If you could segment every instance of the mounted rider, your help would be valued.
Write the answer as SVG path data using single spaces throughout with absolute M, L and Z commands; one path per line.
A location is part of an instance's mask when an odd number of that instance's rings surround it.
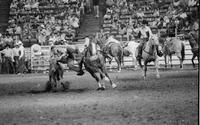
M 136 58 L 139 59 L 143 58 L 142 57 L 142 50 L 146 42 L 147 43 L 150 39 L 152 36 L 153 38 L 153 34 L 150 28 L 151 27 L 146 26 L 148 25 L 148 22 L 145 20 L 143 20 L 142 23 L 142 25 L 139 29 L 138 37 L 141 39 L 140 42 L 139 46 L 138 47 L 138 54 Z M 158 46 L 156 46 L 156 49 L 158 56 L 162 56 L 162 53 L 158 50 Z
M 150 38 L 153 34 L 150 28 L 150 27 L 147 26 L 148 22 L 145 20 L 143 20 L 142 23 L 142 25 L 139 29 L 138 37 L 141 39 L 140 42 L 139 46 L 138 47 L 138 54 L 136 58 L 139 59 L 143 58 L 142 57 L 142 49 L 145 43 L 149 41 Z

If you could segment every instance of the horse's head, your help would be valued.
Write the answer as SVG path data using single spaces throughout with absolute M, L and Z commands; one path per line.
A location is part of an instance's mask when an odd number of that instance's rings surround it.
M 157 34 L 153 34 L 150 38 L 150 40 L 149 41 L 151 45 L 159 45 L 159 38 Z
M 163 54 L 162 49 L 162 44 L 158 41 L 160 40 L 157 34 L 153 34 L 150 38 L 149 43 L 150 45 L 148 46 L 157 46 L 158 48 L 158 52 L 157 53 L 161 55 L 162 52 Z

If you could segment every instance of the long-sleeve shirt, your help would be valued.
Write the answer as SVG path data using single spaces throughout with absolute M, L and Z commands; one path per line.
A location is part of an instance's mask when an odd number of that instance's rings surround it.
M 144 26 L 146 27 L 141 27 L 140 30 L 141 34 L 140 38 L 148 38 L 147 33 L 148 32 L 149 33 L 149 37 L 151 37 L 153 34 L 151 30 L 148 26 Z
M 13 56 L 16 57 L 14 56 L 19 56 L 19 48 L 15 48 L 17 47 L 13 48 Z
M 3 53 L 5 57 L 9 57 L 10 58 L 14 61 L 13 54 L 13 50 L 11 48 L 7 48 L 1 51 Z

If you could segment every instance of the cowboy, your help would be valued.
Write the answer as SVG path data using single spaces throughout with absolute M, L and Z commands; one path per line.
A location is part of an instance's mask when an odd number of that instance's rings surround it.
M 27 72 L 27 69 L 25 65 L 25 49 L 22 42 L 20 40 L 16 43 L 19 47 L 19 51 L 18 49 L 19 53 L 19 61 L 18 68 L 17 69 L 19 74 L 22 73 Z
M 142 23 L 142 25 L 140 29 L 139 30 L 138 36 L 141 40 L 140 39 L 140 43 L 138 47 L 138 56 L 135 58 L 140 59 L 142 58 L 142 49 L 144 45 L 148 40 L 149 42 L 150 37 L 152 36 L 152 32 L 150 28 L 150 27 L 147 26 L 148 22 L 145 20 L 143 20 Z
M 15 43 L 13 50 L 14 64 L 13 62 L 15 70 L 17 72 L 18 71 L 19 59 L 19 44 L 17 43 Z
M 9 44 L 8 43 L 5 45 L 5 49 L 1 51 L 0 51 L 3 55 L 4 54 L 5 61 L 4 62 L 5 67 L 6 71 L 7 74 L 8 72 L 8 74 L 13 72 L 14 73 L 15 73 L 15 69 L 13 64 L 14 60 L 13 55 L 13 50 L 11 49 Z
M 82 69 L 82 65 L 79 64 L 78 66 L 80 67 L 75 66 L 74 63 L 75 58 L 76 60 L 76 55 L 74 54 L 79 54 L 79 52 L 78 48 L 73 48 L 69 46 L 67 46 L 66 51 L 66 53 L 65 53 L 58 58 L 57 57 L 57 62 L 61 65 L 60 63 L 66 63 L 68 65 L 69 69 L 77 72 L 77 75 L 83 75 L 84 73 L 84 71 Z M 67 60 L 63 60 L 63 58 L 62 57 L 67 55 L 68 59 L 67 57 Z M 64 68 L 62 67 L 61 67 L 62 69 Z
M 54 45 L 52 47 L 51 45 L 50 52 L 50 60 L 53 59 L 57 60 L 58 61 L 64 56 L 64 53 L 57 49 L 56 49 Z M 64 70 L 64 66 L 59 62 L 58 62 L 59 67 L 63 72 Z

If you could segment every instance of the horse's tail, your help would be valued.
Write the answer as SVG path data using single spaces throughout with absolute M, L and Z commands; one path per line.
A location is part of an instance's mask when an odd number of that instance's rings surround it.
M 181 51 L 182 61 L 184 61 L 185 57 L 185 47 L 184 43 L 182 43 L 182 47 Z

